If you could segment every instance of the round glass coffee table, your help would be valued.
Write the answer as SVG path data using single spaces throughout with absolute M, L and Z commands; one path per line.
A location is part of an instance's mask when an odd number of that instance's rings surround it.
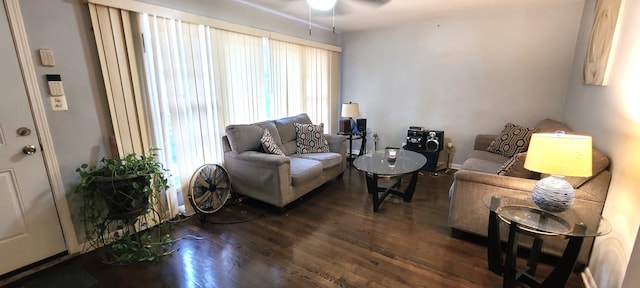
M 353 163 L 355 168 L 366 173 L 366 178 L 368 191 L 372 196 L 374 212 L 378 212 L 380 205 L 390 194 L 402 197 L 405 202 L 410 202 L 414 192 L 419 169 L 425 165 L 427 160 L 422 154 L 411 151 L 400 149 L 389 149 L 382 151 L 377 151 L 360 156 Z M 398 191 L 401 183 L 401 176 L 410 173 L 412 174 L 410 182 L 405 191 Z M 378 183 L 378 179 L 383 177 L 396 180 L 388 187 L 379 187 Z M 389 161 L 389 151 L 395 151 L 395 161 Z
M 580 215 L 571 209 L 560 213 L 553 213 L 542 210 L 536 206 L 530 195 L 510 196 L 495 194 L 488 194 L 483 197 L 484 204 L 490 211 L 488 229 L 488 259 L 489 269 L 495 273 L 503 275 L 503 287 L 515 287 L 516 281 L 521 281 L 531 286 L 544 287 L 564 287 L 575 266 L 584 238 L 605 235 L 611 231 L 611 224 L 600 215 Z M 569 239 L 562 256 L 554 269 L 543 282 L 539 282 L 534 278 L 539 255 L 543 242 L 542 236 L 552 236 L 565 237 Z M 526 268 L 520 271 L 516 268 L 516 260 L 519 233 L 535 237 Z M 503 263 L 500 243 L 499 220 L 509 225 L 509 234 L 506 257 Z

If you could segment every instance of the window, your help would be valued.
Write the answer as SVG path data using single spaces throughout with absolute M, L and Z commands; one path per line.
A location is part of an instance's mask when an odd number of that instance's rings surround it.
M 170 191 L 168 198 L 171 216 L 188 207 L 179 207 L 184 202 L 179 195 L 186 191 L 191 174 L 203 163 L 223 163 L 223 149 L 221 140 L 225 127 L 230 124 L 250 123 L 303 113 L 307 113 L 315 123 L 325 123 L 325 127 L 333 127 L 333 109 L 337 109 L 337 53 L 328 50 L 214 28 L 146 14 L 139 14 L 139 24 L 143 40 L 144 75 L 153 146 L 161 148 L 163 160 L 172 172 L 174 191 Z

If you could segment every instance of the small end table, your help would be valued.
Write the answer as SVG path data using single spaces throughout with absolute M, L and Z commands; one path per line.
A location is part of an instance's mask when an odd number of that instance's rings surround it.
M 366 131 L 360 131 L 357 133 L 350 132 L 348 133 L 338 133 L 338 135 L 348 136 L 349 138 L 349 149 L 347 153 L 347 161 L 351 167 L 352 165 L 354 160 L 359 156 L 361 156 L 365 154 L 366 146 Z M 361 139 L 361 143 L 359 151 L 357 155 L 352 154 L 353 149 L 352 142 L 353 144 L 353 140 L 358 140 Z
M 573 209 L 560 213 L 552 213 L 541 210 L 534 203 L 529 194 L 520 198 L 495 194 L 490 194 L 483 197 L 483 202 L 490 211 L 488 229 L 488 265 L 490 270 L 499 275 L 503 275 L 503 287 L 515 287 L 516 282 L 520 281 L 532 287 L 564 287 L 575 266 L 584 238 L 600 236 L 611 232 L 611 226 L 607 220 L 599 215 L 588 220 L 582 219 Z M 543 282 L 539 282 L 534 278 L 539 256 L 543 243 L 541 236 L 563 236 L 569 239 L 562 256 L 554 269 Z M 534 237 L 533 246 L 525 270 L 516 269 L 516 260 L 519 234 L 526 234 Z M 500 243 L 499 220 L 509 224 L 509 233 L 506 257 L 503 263 Z

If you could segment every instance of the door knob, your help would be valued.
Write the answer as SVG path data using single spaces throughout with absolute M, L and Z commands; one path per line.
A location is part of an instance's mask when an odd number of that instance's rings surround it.
M 30 155 L 35 154 L 37 150 L 35 146 L 33 145 L 27 145 L 23 147 L 22 152 L 27 155 Z

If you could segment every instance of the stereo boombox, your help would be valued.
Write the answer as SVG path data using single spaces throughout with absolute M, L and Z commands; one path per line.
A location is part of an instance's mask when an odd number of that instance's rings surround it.
M 406 145 L 408 149 L 415 150 L 424 150 L 432 152 L 438 152 L 442 150 L 444 145 L 444 131 L 434 130 L 427 130 L 421 127 L 411 126 L 407 133 L 406 141 Z

